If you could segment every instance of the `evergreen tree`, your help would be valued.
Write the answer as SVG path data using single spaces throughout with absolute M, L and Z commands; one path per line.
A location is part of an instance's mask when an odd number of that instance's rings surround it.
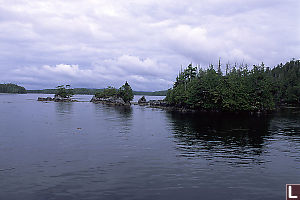
M 69 98 L 73 96 L 74 94 L 73 89 L 70 88 L 70 85 L 61 85 L 56 87 L 57 89 L 55 95 L 55 96 L 59 96 L 63 98 Z
M 116 88 L 109 86 L 108 87 L 100 91 L 95 93 L 95 97 L 99 98 L 103 98 L 116 97 L 118 96 L 118 90 Z
M 132 100 L 133 100 L 134 95 L 132 90 L 130 86 L 127 81 L 126 81 L 124 85 L 119 88 L 119 90 L 118 94 L 124 101 L 124 102 L 128 103 Z

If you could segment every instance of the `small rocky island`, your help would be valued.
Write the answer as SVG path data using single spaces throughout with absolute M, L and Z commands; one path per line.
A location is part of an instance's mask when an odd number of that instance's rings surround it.
M 95 94 L 90 101 L 90 102 L 97 103 L 101 103 L 109 105 L 118 106 L 130 106 L 131 104 L 143 106 L 157 107 L 164 108 L 168 107 L 168 103 L 163 100 L 153 100 L 147 101 L 144 95 L 137 101 L 139 102 L 130 102 L 132 101 L 134 96 L 131 88 L 127 81 L 126 81 L 124 85 L 117 89 L 113 87 L 108 87 L 102 90 L 102 91 Z
M 142 96 L 138 101 L 139 102 L 134 102 L 135 105 L 143 106 L 158 107 L 164 108 L 169 107 L 169 104 L 164 100 L 151 100 L 147 101 L 145 97 L 146 96 Z
M 78 101 L 70 98 L 65 98 L 58 95 L 56 96 L 53 97 L 55 98 L 49 97 L 38 97 L 37 101 L 47 101 L 62 102 L 76 102 Z
M 143 96 L 138 100 L 137 104 L 142 106 L 150 104 L 149 103 L 149 101 L 148 103 L 145 97 L 146 96 Z
M 126 80 L 125 84 L 118 89 L 109 86 L 101 91 L 96 93 L 90 101 L 90 102 L 97 103 L 101 103 L 110 105 L 121 106 L 129 106 L 131 105 L 130 101 L 132 101 L 134 96 L 131 88 L 127 81 Z
M 46 101 L 63 102 L 75 102 L 78 101 L 71 98 L 74 94 L 72 88 L 71 90 L 70 85 L 65 85 L 67 86 L 62 85 L 57 87 L 57 91 L 55 95 L 54 94 L 54 98 L 50 97 L 38 97 L 37 101 Z

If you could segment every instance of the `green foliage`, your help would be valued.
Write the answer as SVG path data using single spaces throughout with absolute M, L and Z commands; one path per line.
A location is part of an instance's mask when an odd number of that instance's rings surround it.
M 231 69 L 229 64 L 226 65 L 226 74 L 222 76 L 220 60 L 218 66 L 217 72 L 211 64 L 207 70 L 200 69 L 197 73 L 197 69 L 190 64 L 185 70 L 180 72 L 175 81 L 173 88 L 168 90 L 165 100 L 173 106 L 207 110 L 230 111 L 265 111 L 274 109 L 275 105 L 283 102 L 290 103 L 300 103 L 300 60 L 294 61 L 294 60 L 283 65 L 279 65 L 271 70 L 265 67 L 263 63 L 260 65 L 254 65 L 252 69 L 248 71 L 248 66 L 243 64 L 238 67 L 236 63 Z
M 63 85 L 55 87 L 57 88 L 55 95 L 55 96 L 59 96 L 65 98 L 69 98 L 73 96 L 74 94 L 73 89 L 70 88 L 70 85 Z
M 124 101 L 125 102 L 127 103 L 131 101 L 132 100 L 133 100 L 134 95 L 132 90 L 130 86 L 127 81 L 126 81 L 124 85 L 120 87 L 118 93 L 119 97 L 121 97 Z
M 116 96 L 118 95 L 118 90 L 116 88 L 109 86 L 108 87 L 96 93 L 95 96 L 98 98 L 106 98 Z
M 100 91 L 95 94 L 95 97 L 100 98 L 118 97 L 122 98 L 126 103 L 130 102 L 133 98 L 134 96 L 133 92 L 130 86 L 126 80 L 126 83 L 117 90 L 116 88 L 110 86 Z
M 279 103 L 283 103 L 300 104 L 300 60 L 292 60 L 283 65 L 282 63 L 278 65 L 273 69 L 269 72 L 269 73 L 273 80 L 273 93 L 277 102 Z
M 189 64 L 187 68 L 185 70 L 180 72 L 176 79 L 176 83 L 175 81 L 174 86 L 175 87 L 180 84 L 184 84 L 188 82 L 190 82 L 196 77 L 197 73 L 197 67 L 192 67 L 192 64 Z
M 0 84 L 0 93 L 17 93 L 22 94 L 26 93 L 26 89 L 24 87 L 16 85 L 17 84 L 8 83 L 10 84 Z

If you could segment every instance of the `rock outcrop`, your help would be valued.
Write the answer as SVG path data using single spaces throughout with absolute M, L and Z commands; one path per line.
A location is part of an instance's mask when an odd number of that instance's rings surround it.
M 90 101 L 90 102 L 97 103 L 101 103 L 109 105 L 122 106 L 130 106 L 130 103 L 125 102 L 122 98 L 118 97 L 112 97 L 104 98 L 100 98 L 93 96 L 91 100 Z
M 167 102 L 163 100 L 150 100 L 149 103 L 151 107 L 168 107 L 169 106 Z
M 138 105 L 143 106 L 150 104 L 149 103 L 149 101 L 148 103 L 146 99 L 143 95 L 138 101 Z
M 38 97 L 37 101 L 54 101 L 54 98 L 48 97 L 44 98 L 42 97 Z
M 43 98 L 45 97 L 38 97 L 37 101 L 47 101 L 62 102 L 75 102 L 76 100 L 69 98 L 65 98 L 58 95 L 54 95 L 56 96 L 53 98 L 49 97 Z
M 72 100 L 71 98 L 65 98 L 58 95 L 55 95 L 54 100 L 56 102 L 73 102 L 76 100 Z

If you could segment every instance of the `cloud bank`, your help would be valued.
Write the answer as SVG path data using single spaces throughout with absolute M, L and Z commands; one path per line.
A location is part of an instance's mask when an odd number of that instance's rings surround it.
M 281 62 L 285 62 L 293 58 L 299 59 L 300 47 L 300 16 L 299 12 L 300 4 L 299 0 L 253 0 L 249 1 L 227 0 L 193 0 L 187 1 L 171 0 L 146 0 L 142 1 L 134 0 L 124 1 L 88 0 L 84 1 L 74 0 L 61 1 L 57 0 L 47 0 L 43 1 L 33 0 L 28 1 L 20 0 L 0 0 L 0 82 L 12 82 L 20 84 L 30 89 L 52 88 L 61 84 L 70 84 L 74 87 L 85 87 L 102 88 L 109 85 L 119 87 L 127 80 L 135 90 L 160 90 L 170 88 L 181 65 L 192 63 L 206 66 L 210 63 L 215 64 L 220 57 L 223 62 L 243 62 L 251 65 L 262 62 L 271 67 Z

